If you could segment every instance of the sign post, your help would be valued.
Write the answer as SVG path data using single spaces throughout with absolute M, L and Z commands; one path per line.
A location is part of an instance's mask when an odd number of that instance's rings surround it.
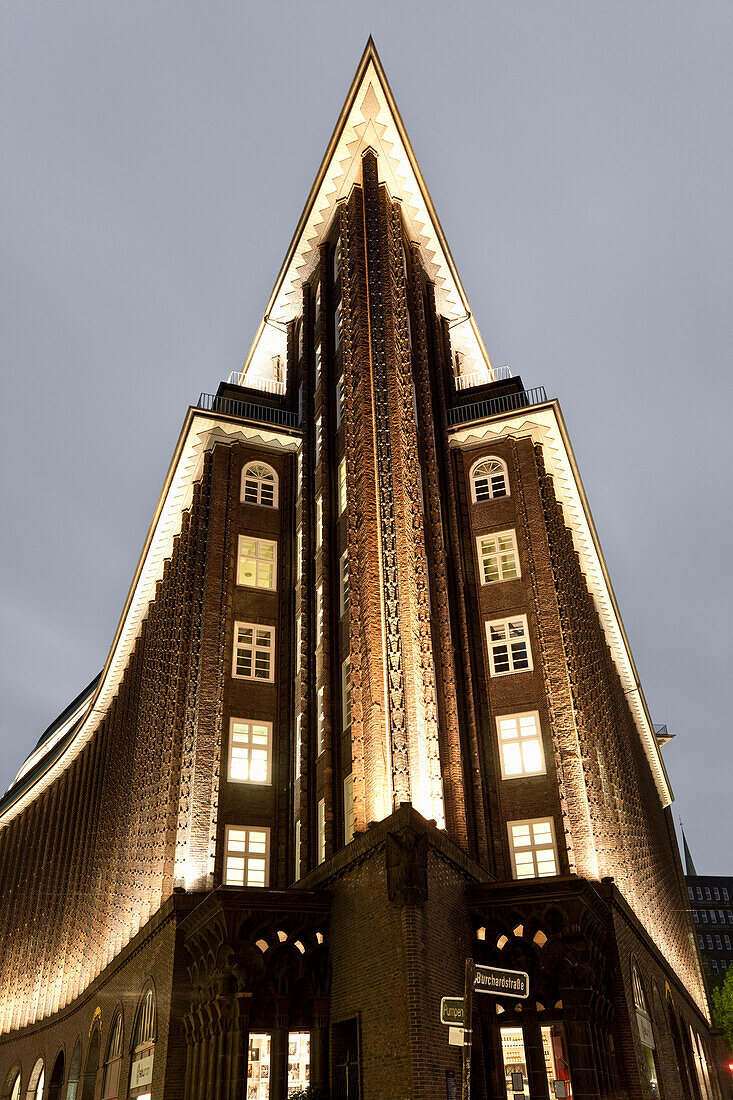
M 465 965 L 464 1012 L 462 1094 L 462 1100 L 470 1100 L 470 1084 L 472 1041 L 472 1020 L 473 998 L 474 966 L 473 959 L 467 957 Z
M 470 1086 L 472 1043 L 472 1024 L 473 992 L 489 994 L 495 997 L 507 997 L 525 999 L 529 997 L 529 975 L 525 972 L 507 970 L 474 963 L 473 959 L 467 958 L 465 964 L 465 984 L 463 1004 L 463 1072 L 461 1100 L 470 1100 Z M 447 1025 L 457 1021 L 460 1010 L 460 998 L 444 998 L 441 1002 L 441 1022 Z

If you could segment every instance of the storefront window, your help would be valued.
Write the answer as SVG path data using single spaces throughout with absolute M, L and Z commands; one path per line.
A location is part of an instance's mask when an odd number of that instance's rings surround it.
M 310 1083 L 310 1032 L 290 1032 L 288 1047 L 288 1095 L 306 1089 Z
M 267 1033 L 250 1033 L 246 1100 L 269 1100 L 270 1094 L 270 1069 L 271 1035 Z
M 523 1031 L 521 1027 L 505 1027 L 500 1029 L 503 1060 L 507 1094 L 507 1100 L 518 1100 L 523 1096 L 529 1100 L 529 1089 Z
M 550 1097 L 556 1100 L 567 1100 L 572 1096 L 569 1068 L 567 1062 L 563 1032 L 561 1025 L 550 1025 L 541 1027 L 543 1050 Z

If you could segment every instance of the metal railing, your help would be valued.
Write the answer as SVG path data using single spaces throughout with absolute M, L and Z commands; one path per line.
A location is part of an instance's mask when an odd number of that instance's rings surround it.
M 456 390 L 464 390 L 480 385 L 493 382 L 507 380 L 512 377 L 511 372 L 508 366 L 502 366 L 496 368 L 492 367 L 490 372 L 484 371 L 475 371 L 464 374 L 458 374 L 454 375 L 454 382 Z
M 278 408 L 273 408 L 253 403 L 207 393 L 201 393 L 197 404 L 198 408 L 208 411 L 271 424 L 282 427 L 291 428 L 299 428 L 300 424 L 298 418 L 294 412 Z
M 466 405 L 458 406 L 448 410 L 448 422 L 450 426 L 483 419 L 491 416 L 542 403 L 548 400 L 544 386 L 529 389 L 503 395 Z
M 238 371 L 231 371 L 228 378 L 228 383 L 249 388 L 258 389 L 264 392 L 279 396 L 285 395 L 285 383 L 275 378 L 269 378 L 250 375 L 245 375 Z

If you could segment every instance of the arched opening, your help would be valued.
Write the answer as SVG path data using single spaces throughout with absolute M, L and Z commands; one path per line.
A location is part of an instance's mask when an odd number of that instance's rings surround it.
M 275 470 L 264 462 L 249 462 L 242 470 L 240 499 L 244 503 L 274 508 L 278 508 L 278 478 Z
M 6 1076 L 3 1084 L 2 1095 L 3 1100 L 20 1100 L 21 1092 L 21 1071 L 19 1063 L 15 1063 L 11 1068 Z
M 138 1008 L 132 1043 L 129 1097 L 137 1097 L 149 1094 L 152 1080 L 156 1032 L 156 1013 L 155 996 L 152 987 L 148 987 L 143 994 Z
M 116 1100 L 119 1094 L 120 1074 L 123 1049 L 123 1017 L 120 1009 L 115 1016 L 110 1033 L 104 1067 L 102 1095 L 102 1100 Z
M 75 1045 L 71 1061 L 66 1091 L 66 1096 L 65 1100 L 76 1100 L 81 1073 L 82 1048 L 81 1043 L 81 1039 L 78 1039 Z
M 488 456 L 477 461 L 471 469 L 470 479 L 472 499 L 473 503 L 479 503 L 505 497 L 510 495 L 508 474 L 506 464 L 496 456 Z
M 60 1100 L 65 1070 L 65 1060 L 63 1051 L 59 1051 L 55 1060 L 49 1084 L 48 1100 Z
M 100 1030 L 99 1023 L 94 1023 L 84 1068 L 82 1085 L 81 1100 L 94 1100 L 96 1082 L 100 1056 Z
M 27 1100 L 43 1100 L 43 1095 L 45 1083 L 45 1068 L 43 1058 L 39 1057 L 34 1066 L 30 1076 L 26 1096 Z
M 659 1096 L 659 1077 L 655 1053 L 655 1039 L 652 1020 L 638 967 L 636 961 L 632 959 L 631 966 L 631 976 L 633 997 L 641 1045 L 643 1067 L 650 1091 L 654 1097 Z

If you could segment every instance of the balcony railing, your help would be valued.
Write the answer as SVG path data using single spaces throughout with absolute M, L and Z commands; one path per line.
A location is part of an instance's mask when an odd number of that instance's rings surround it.
M 503 366 L 495 368 L 492 367 L 490 372 L 482 371 L 475 371 L 464 374 L 460 374 L 454 375 L 454 382 L 456 390 L 464 390 L 488 383 L 507 380 L 512 377 L 511 372 L 508 366 Z
M 451 427 L 456 425 L 487 418 L 491 416 L 542 403 L 548 400 L 544 386 L 503 395 L 470 404 L 455 407 L 448 410 L 448 422 Z
M 298 418 L 294 412 L 278 408 L 273 408 L 253 403 L 201 392 L 197 406 L 198 408 L 208 411 L 271 424 L 276 426 L 288 428 L 296 428 L 300 426 Z
M 264 392 L 279 396 L 285 395 L 285 383 L 275 378 L 268 378 L 251 375 L 244 375 L 240 372 L 232 371 L 228 378 L 228 383 L 249 388 L 258 389 Z

